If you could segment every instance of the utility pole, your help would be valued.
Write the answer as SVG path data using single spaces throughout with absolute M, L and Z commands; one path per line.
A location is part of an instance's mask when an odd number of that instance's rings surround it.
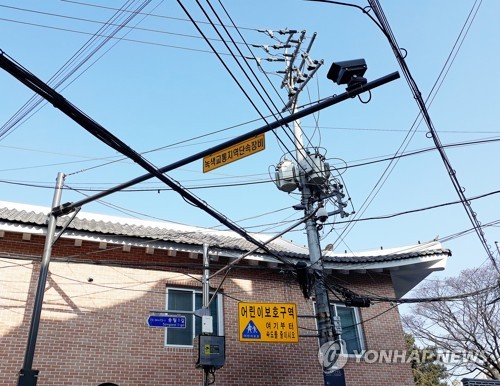
M 328 293 L 325 283 L 322 255 L 318 230 L 322 226 L 318 221 L 323 222 L 331 215 L 339 214 L 342 218 L 350 215 L 343 210 L 347 205 L 344 201 L 343 186 L 334 178 L 330 179 L 330 167 L 326 162 L 325 151 L 311 145 L 305 148 L 298 113 L 298 95 L 324 62 L 310 59 L 310 51 L 317 34 L 313 34 L 306 50 L 301 50 L 301 46 L 306 37 L 304 31 L 286 30 L 260 30 L 280 43 L 272 45 L 252 45 L 261 48 L 268 53 L 272 50 L 286 50 L 281 54 L 274 54 L 269 58 L 252 57 L 259 65 L 263 59 L 269 62 L 282 62 L 286 64 L 285 69 L 274 73 L 283 75 L 282 87 L 287 89 L 289 99 L 282 111 L 288 111 L 293 118 L 295 151 L 284 154 L 275 168 L 275 183 L 279 190 L 289 193 L 299 188 L 301 195 L 301 203 L 293 208 L 304 211 L 309 254 L 309 265 L 299 261 L 296 266 L 297 277 L 305 297 L 309 298 L 312 291 L 316 304 L 316 317 L 320 347 L 318 357 L 322 365 L 325 385 L 338 386 L 345 386 L 344 372 L 342 367 L 347 357 L 344 344 L 341 338 L 342 328 L 339 317 L 331 315 Z M 339 85 L 347 85 L 346 92 L 353 97 L 383 84 L 376 80 L 368 83 L 364 77 L 367 67 L 364 58 L 333 63 L 328 71 L 327 78 Z M 328 200 L 338 208 L 331 212 L 327 212 L 325 206 Z M 279 41 L 277 34 L 287 36 L 284 42 Z M 386 77 L 399 78 L 399 73 L 394 73 Z M 295 62 L 301 58 L 300 64 L 296 67 Z M 315 282 L 311 291 L 311 278 Z
M 24 359 L 23 366 L 19 373 L 18 382 L 18 386 L 36 386 L 39 370 L 33 370 L 32 368 L 39 327 L 45 289 L 47 279 L 49 270 L 49 265 L 56 227 L 57 217 L 51 212 L 49 214 L 46 237 L 40 268 L 40 272 L 36 292 L 28 338 L 27 346 Z M 65 177 L 63 173 L 58 173 L 54 195 L 53 197 L 52 208 L 57 208 L 60 204 L 63 184 Z
M 316 320 L 320 347 L 341 338 L 333 329 L 328 292 L 324 285 L 324 274 L 321 247 L 318 231 L 317 217 L 309 217 L 305 224 L 310 263 L 309 268 L 315 278 L 313 292 L 316 305 Z M 299 119 L 293 122 L 295 148 L 298 173 L 299 187 L 301 191 L 301 206 L 304 211 L 304 216 L 308 217 L 315 209 L 316 198 L 321 196 L 321 194 L 315 197 L 313 193 L 322 193 L 316 184 L 311 184 L 307 175 L 315 172 L 320 174 L 320 180 L 328 178 L 329 172 L 321 166 L 316 170 L 317 164 L 311 159 L 308 151 L 304 148 L 303 133 Z M 293 65 L 305 34 L 301 33 L 296 49 L 287 66 L 285 81 L 288 88 L 292 114 L 297 112 L 298 98 L 300 92 L 306 84 L 304 80 L 302 71 L 305 61 L 308 57 L 316 34 L 313 37 L 299 67 L 295 69 Z M 315 73 L 323 61 L 314 64 Z M 296 81 L 301 81 L 301 85 L 297 88 Z M 317 204 L 323 206 L 323 201 Z M 312 75 L 305 79 L 312 79 Z M 315 188 L 319 192 L 313 192 Z
M 307 177 L 308 171 L 315 165 L 311 165 L 309 155 L 304 148 L 303 137 L 303 133 L 299 119 L 293 122 L 294 130 L 294 136 L 296 155 L 299 171 L 299 184 L 301 191 L 301 203 L 303 207 L 305 217 L 309 217 L 305 224 L 308 246 L 310 263 L 310 267 L 315 273 L 316 278 L 314 286 L 314 295 L 316 303 L 316 318 L 320 343 L 321 346 L 335 338 L 330 315 L 330 309 L 328 293 L 323 283 L 323 268 L 321 248 L 317 225 L 317 218 L 309 215 L 314 212 L 314 199 L 312 190 Z M 292 105 L 292 113 L 297 112 L 298 95 L 306 83 L 304 80 L 301 86 L 297 91 L 295 84 L 296 80 L 300 80 L 305 61 L 308 56 L 316 35 L 315 33 L 306 52 L 303 56 L 302 62 L 298 69 L 298 73 L 293 74 L 293 61 L 296 57 L 295 53 L 287 67 L 287 73 L 290 72 L 284 80 L 288 80 L 287 85 Z M 299 43 L 295 52 L 297 52 L 306 33 L 302 33 L 299 39 Z M 323 61 L 316 63 L 314 69 L 315 73 Z M 324 170 L 317 171 L 322 174 L 328 172 Z M 310 75 L 307 80 L 313 77 Z
M 304 215 L 307 219 L 305 223 L 309 254 L 309 265 L 305 268 L 307 276 L 312 275 L 314 279 L 313 294 L 316 304 L 316 318 L 320 347 L 329 347 L 340 338 L 340 331 L 333 328 L 328 293 L 324 283 L 324 275 L 321 249 L 318 228 L 318 218 L 324 221 L 327 215 L 324 205 L 325 199 L 334 196 L 337 200 L 336 204 L 342 217 L 348 216 L 343 210 L 345 204 L 340 201 L 341 197 L 337 188 L 333 189 L 329 181 L 330 173 L 328 164 L 324 162 L 325 158 L 318 148 L 304 147 L 303 133 L 299 119 L 293 122 L 295 154 L 288 155 L 295 160 L 290 160 L 285 155 L 276 168 L 276 183 L 279 189 L 289 193 L 299 187 L 301 194 L 301 204 L 294 208 L 304 211 Z M 297 31 L 281 30 L 276 33 L 288 36 L 284 44 L 272 46 L 285 49 L 282 60 L 278 59 L 274 61 L 284 61 L 286 65 L 285 71 L 277 71 L 284 75 L 281 87 L 287 89 L 289 99 L 283 110 L 295 114 L 298 110 L 298 96 L 306 85 L 323 63 L 323 61 L 311 60 L 310 51 L 317 34 L 313 34 L 306 49 L 301 51 L 302 44 L 306 38 L 305 31 Z M 323 362 L 323 374 L 329 373 L 326 369 Z M 311 215 L 317 210 L 316 216 Z M 266 45 L 265 51 L 270 48 Z M 341 377 L 343 383 L 343 371 Z

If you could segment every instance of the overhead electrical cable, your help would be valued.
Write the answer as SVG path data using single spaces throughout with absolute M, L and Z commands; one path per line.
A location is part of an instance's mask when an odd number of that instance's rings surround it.
M 425 303 L 455 301 L 460 301 L 470 297 L 482 295 L 498 289 L 499 285 L 488 286 L 475 291 L 445 296 L 409 298 L 395 298 L 383 296 L 375 296 L 371 294 L 360 294 L 340 285 L 332 280 L 328 282 L 329 290 L 338 294 L 342 295 L 347 299 L 357 298 L 361 299 L 365 299 L 371 302 L 383 302 L 403 304 Z
M 423 154 L 423 153 L 436 151 L 436 147 L 431 147 L 403 153 L 398 156 L 392 156 L 359 163 L 346 164 L 340 168 L 346 170 L 354 168 L 366 166 L 389 161 L 394 158 L 403 158 Z M 273 182 L 267 179 L 255 179 L 248 181 L 231 183 L 211 184 L 200 185 L 198 186 L 192 185 L 186 187 L 192 189 L 224 188 L 233 187 L 246 186 L 256 184 L 267 184 Z M 16 185 L 21 185 L 45 189 L 53 189 L 53 182 L 44 182 L 4 180 L 0 180 L 0 183 Z M 475 145 L 487 144 L 499 142 L 500 138 L 492 138 L 454 143 L 443 145 L 446 148 L 452 148 Z M 40 165 L 6 169 L 1 169 L 0 172 L 15 170 L 33 169 L 50 166 L 59 165 L 64 165 L 91 161 L 89 160 L 75 161 L 61 163 Z M 126 192 L 168 191 L 171 189 L 160 187 L 146 187 L 142 188 L 131 188 L 120 190 Z M 263 176 L 268 174 L 254 174 L 250 175 L 243 175 L 233 176 L 215 177 L 210 180 L 245 178 Z M 81 191 L 94 192 L 103 191 L 108 188 L 85 188 L 73 185 L 72 189 Z M 88 185 L 116 185 L 116 182 L 82 182 L 81 184 Z M 201 181 L 197 179 L 180 181 L 183 183 Z M 151 152 L 153 150 L 142 152 L 143 155 Z M 330 161 L 330 169 L 335 167 Z M 129 159 L 123 156 L 120 161 Z M 68 175 L 77 174 L 78 172 L 66 174 Z M 207 179 L 203 179 L 202 181 L 207 181 Z M 336 158 L 326 160 L 332 160 Z
M 100 160 L 106 160 L 113 159 L 111 161 L 70 173 L 65 174 L 69 176 L 107 165 L 111 163 L 122 162 L 129 159 L 125 157 L 110 156 L 106 157 L 93 158 L 86 156 L 69 154 L 45 152 L 49 154 L 86 158 L 84 160 L 54 163 L 48 164 L 38 164 L 34 166 L 24 166 L 0 169 L 0 172 L 19 170 L 34 169 L 59 165 L 66 165 L 90 162 Z M 435 147 L 414 150 L 395 156 L 381 156 L 362 159 L 372 161 L 361 162 L 353 160 L 351 164 L 342 161 L 345 165 L 337 168 L 331 161 L 339 158 L 327 158 L 330 162 L 330 172 L 335 171 L 342 175 L 341 170 L 347 170 L 353 168 L 371 165 L 392 160 L 394 158 L 403 158 L 430 152 L 436 151 Z M 446 148 L 452 148 L 475 145 L 495 143 L 500 141 L 500 137 L 489 138 L 458 142 L 442 145 Z M 255 176 L 267 176 L 267 173 L 238 176 L 230 176 L 218 177 L 210 179 L 203 179 L 202 181 L 212 180 L 223 179 L 245 178 Z M 193 138 L 147 151 L 141 152 L 142 155 L 168 148 L 174 148 L 173 146 L 182 142 L 188 142 L 196 137 Z M 44 151 L 24 148 L 5 146 L 0 146 L 0 148 L 11 148 L 28 151 L 32 151 L 44 153 Z M 85 182 L 86 185 L 98 184 L 103 185 L 116 185 L 116 182 Z M 210 187 L 221 187 L 240 186 L 237 184 L 207 185 Z M 257 184 L 262 183 L 270 183 L 270 179 L 260 180 L 249 181 Z M 149 189 L 143 188 L 125 189 L 124 191 L 146 191 Z M 182 183 L 200 181 L 202 180 L 197 179 L 185 180 Z M 0 181 L 6 183 L 12 182 L 14 184 L 21 181 Z M 148 190 L 165 190 L 153 187 Z M 45 184 L 52 184 L 52 182 L 48 182 Z M 36 184 L 31 183 L 34 187 Z M 198 187 L 190 187 L 195 189 Z
M 180 0 L 177 0 L 177 2 L 191 21 L 200 34 L 205 40 L 226 70 L 228 73 L 238 86 L 252 106 L 265 122 L 268 123 L 267 119 L 262 113 L 235 75 L 224 61 L 215 48 L 198 25 L 187 9 L 184 6 Z M 276 119 L 276 116 L 260 93 L 255 84 L 250 80 L 248 75 L 242 67 L 236 56 L 220 33 L 215 27 L 215 23 L 213 23 L 208 15 L 199 2 L 197 1 L 198 5 L 203 12 L 209 23 L 214 29 L 224 43 L 233 58 L 247 78 L 254 89 Z M 278 140 L 281 141 L 276 135 L 273 131 Z
M 500 270 L 492 254 L 481 227 L 476 214 L 466 200 L 462 188 L 441 144 L 428 113 L 426 105 L 418 88 L 407 66 L 404 58 L 387 21 L 378 0 L 368 0 L 370 6 L 379 21 L 375 22 L 387 38 L 396 57 L 418 104 L 422 118 L 426 123 L 435 145 L 439 152 L 447 170 L 454 187 L 463 205 L 470 220 L 474 225 L 477 234 L 488 256 L 496 270 L 500 273 Z M 352 6 L 360 9 L 373 20 L 374 20 L 367 10 L 356 5 L 327 0 L 312 0 L 315 1 Z M 472 9 L 465 23 L 472 23 L 478 10 L 473 13 Z M 466 33 L 461 37 L 464 27 L 457 39 L 464 39 L 470 27 L 466 29 Z M 449 55 L 444 67 L 449 61 L 451 55 Z M 473 4 L 473 11 L 478 2 Z M 445 76 L 449 71 L 445 71 Z M 479 1 L 478 9 L 481 4 Z M 457 46 L 456 42 L 453 49 Z M 435 85 L 439 80 L 437 78 Z M 441 71 L 440 76 L 444 73 Z M 458 47 L 460 49 L 461 43 Z
M 436 147 L 431 147 L 427 148 L 419 149 L 407 152 L 400 153 L 396 155 L 390 157 L 386 157 L 370 161 L 350 164 L 348 164 L 342 168 L 348 169 L 365 166 L 383 162 L 389 161 L 393 159 L 398 159 L 417 155 L 429 152 L 437 151 Z M 500 137 L 495 138 L 479 139 L 478 140 L 466 141 L 441 145 L 445 148 L 453 148 L 465 146 L 484 144 L 494 143 L 500 141 Z
M 241 39 L 257 64 L 260 68 L 260 65 L 249 44 L 244 37 L 240 31 L 240 29 L 233 20 L 230 15 L 226 8 L 222 3 L 221 0 L 218 0 L 218 2 L 228 18 Z M 280 116 L 282 116 L 281 112 L 273 101 L 258 77 L 255 73 L 252 68 L 246 60 L 245 63 L 252 73 L 253 76 L 257 81 L 273 106 Z M 267 80 L 270 85 L 283 104 L 286 104 L 279 92 L 272 81 L 269 77 L 265 70 L 263 73 Z M 291 141 L 294 143 L 296 142 L 295 134 L 293 130 L 287 124 L 287 127 L 291 134 L 295 138 Z M 215 11 L 211 5 L 209 0 L 206 0 L 212 10 L 216 15 Z M 311 144 L 310 140 L 305 133 L 302 134 Z M 244 54 L 235 46 L 240 54 L 240 55 Z M 217 19 L 221 22 L 220 18 Z M 228 36 L 229 34 L 228 30 L 227 32 Z
M 458 200 L 434 205 L 390 214 L 360 218 L 353 220 L 343 220 L 332 222 L 333 223 L 327 222 L 326 225 L 335 225 L 348 224 L 353 221 L 359 222 L 388 219 L 404 215 L 426 211 L 440 208 L 452 205 L 460 204 L 461 200 Z M 141 216 L 146 216 L 163 221 L 167 220 L 144 214 L 132 211 L 130 209 L 122 208 L 110 203 L 106 203 L 104 204 L 109 205 L 124 213 L 135 213 Z M 470 201 L 478 200 L 484 198 L 494 195 L 500 194 L 500 190 L 490 192 L 467 198 Z M 53 186 L 49 185 L 36 185 L 24 183 L 17 183 L 6 181 L 0 181 L 0 183 L 7 183 L 16 184 L 24 186 L 49 189 L 53 189 Z M 258 225 L 246 226 L 247 229 L 259 227 L 265 227 L 283 224 L 290 222 L 291 220 L 279 222 L 262 224 Z M 66 185 L 63 189 L 69 189 L 83 194 L 84 189 L 76 189 Z M 250 216 L 250 218 L 238 220 L 238 222 L 254 218 Z M 288 207 L 277 210 L 279 211 L 289 209 Z M 488 224 L 484 224 L 483 226 L 488 226 Z M 254 217 L 262 217 L 260 215 Z M 269 212 L 270 213 L 274 213 L 274 211 Z
M 231 53 L 236 62 L 252 86 L 274 117 L 276 120 L 276 115 L 270 107 L 266 100 L 257 89 L 255 83 L 249 77 L 249 76 L 238 60 L 238 56 L 232 53 L 232 51 L 216 27 L 218 25 L 223 27 L 226 33 L 240 55 L 239 57 L 245 57 L 239 48 L 235 43 L 234 40 L 215 10 L 208 0 L 205 0 L 218 20 L 220 24 L 213 23 L 203 7 L 198 0 L 197 3 L 207 19 L 226 46 L 226 47 Z M 254 78 L 260 86 L 277 112 L 277 115 L 282 118 L 281 111 L 276 106 L 257 76 L 253 70 L 245 60 L 245 65 L 249 68 Z M 219 2 L 229 19 L 248 49 L 252 54 L 252 58 L 256 59 L 249 45 L 246 41 L 227 11 L 220 1 Z M 294 159 L 296 158 L 279 137 L 277 133 L 274 130 L 273 133 L 279 142 L 284 146 Z M 275 87 L 273 85 L 267 74 L 264 73 L 269 82 L 272 86 L 276 93 L 284 103 Z M 193 20 L 191 16 L 183 6 L 179 0 L 177 1 L 179 3 L 188 17 Z M 226 64 L 224 62 L 223 65 L 237 83 L 239 83 L 232 74 Z M 285 124 L 286 128 L 290 131 L 291 135 L 295 138 L 295 134 L 288 124 Z M 295 145 L 295 140 L 285 130 L 284 132 Z M 199 26 L 195 25 L 195 27 L 199 30 L 200 34 L 204 35 Z M 305 161 L 313 167 L 310 160 L 306 159 Z M 252 105 L 257 109 L 255 104 L 249 99 Z M 264 120 L 265 120 L 262 114 L 257 110 Z M 248 99 L 250 97 L 244 92 Z M 209 41 L 206 42 L 212 47 Z M 223 63 L 222 58 L 219 58 Z
M 105 23 L 101 21 L 92 19 L 77 17 L 66 15 L 58 14 L 49 12 L 39 11 L 0 4 L 0 8 L 6 8 L 26 12 L 49 16 L 77 21 L 82 21 L 88 23 L 104 25 Z M 156 29 L 145 28 L 136 26 L 135 27 L 125 26 L 123 27 L 127 29 L 132 29 L 136 31 L 141 31 L 169 35 L 192 38 L 195 39 L 202 39 L 202 37 L 194 35 L 179 33 L 168 31 Z M 118 26 L 118 24 L 113 24 L 107 23 L 108 25 L 113 26 Z M 145 15 L 152 16 L 152 13 L 144 14 Z M 210 39 L 214 41 L 217 41 L 217 39 Z M 243 44 L 242 42 L 237 44 Z
M 51 85 L 52 88 L 57 89 L 85 64 L 107 43 L 119 32 L 141 11 L 152 1 L 150 0 L 144 0 L 132 9 L 134 1 L 129 0 L 83 45 L 49 80 L 47 84 Z M 45 100 L 40 95 L 33 95 L 11 118 L 0 127 L 0 141 L 5 138 L 32 112 Z M 124 12 L 125 8 L 129 12 Z M 114 29 L 111 25 L 115 25 Z
M 79 124 L 88 132 L 105 144 L 130 158 L 145 170 L 152 176 L 157 178 L 171 188 L 187 201 L 199 208 L 242 237 L 246 240 L 260 248 L 284 264 L 289 266 L 293 266 L 288 260 L 269 248 L 264 243 L 257 239 L 242 228 L 233 222 L 224 215 L 204 202 L 171 178 L 164 174 L 150 162 L 118 138 L 72 104 L 59 94 L 20 65 L 11 60 L 9 61 L 2 60 L 2 64 L 3 68 L 13 75 L 20 81 L 39 93 L 69 117 Z M 72 208 L 69 203 L 53 209 L 54 215 L 59 216 L 76 208 Z M 7 57 L 6 53 L 2 53 L 0 59 Z
M 200 139 L 208 137 L 216 134 L 230 130 L 252 123 L 259 121 L 259 119 L 255 119 L 246 122 L 234 125 L 221 129 L 220 129 L 183 140 L 178 141 L 171 144 L 158 147 L 147 151 L 141 152 L 142 155 L 164 150 L 169 149 L 175 148 L 179 145 L 191 142 Z M 80 171 L 69 174 L 75 174 L 100 167 L 105 166 L 113 162 L 119 162 L 128 158 L 124 157 L 111 162 L 94 166 L 90 168 L 84 169 Z M 209 142 L 199 142 L 192 145 L 202 144 Z M 210 142 L 214 142 L 217 140 L 211 140 Z
M 95 4 L 78 1 L 68 0 L 62 0 L 63 2 L 81 5 L 92 7 L 105 9 L 112 10 L 117 10 L 117 8 Z M 152 13 L 148 13 L 148 16 L 150 16 L 158 18 L 174 20 L 193 23 L 192 22 L 192 20 L 188 19 L 169 16 Z M 258 30 L 254 28 L 242 27 L 238 27 L 241 29 L 253 31 L 258 31 Z M 195 21 L 196 23 L 203 24 L 209 24 L 209 22 L 201 21 Z
M 466 198 L 464 192 L 465 190 L 460 183 L 455 170 L 452 166 L 450 161 L 444 149 L 430 116 L 426 105 L 418 86 L 413 78 L 394 36 L 380 4 L 378 0 L 368 0 L 369 3 L 382 26 L 390 37 L 389 41 L 412 92 L 421 112 L 423 118 L 429 130 L 429 134 L 440 155 L 455 190 L 461 201 L 467 215 L 474 228 L 477 235 L 487 255 L 496 271 L 500 274 L 500 269 L 488 243 L 477 216 L 470 203 Z M 483 1 L 479 1 L 478 8 Z
M 169 44 L 144 40 L 128 38 L 120 37 L 110 37 L 111 39 L 119 41 L 149 45 L 183 50 L 203 53 L 207 53 L 212 54 L 212 51 L 204 49 L 200 49 L 178 45 Z M 37 27 L 68 32 L 75 33 L 83 35 L 94 35 L 94 33 L 77 30 L 69 28 L 57 27 L 44 24 L 29 22 L 22 21 L 4 18 L 0 18 L 0 21 L 10 22 L 25 25 Z M 220 55 L 228 55 L 230 54 L 224 53 L 220 53 Z M 104 35 L 102 37 L 108 37 L 110 36 Z
M 398 162 L 391 162 L 386 168 L 370 193 L 361 206 L 355 217 L 359 217 L 363 214 L 379 192 L 385 182 L 389 177 Z M 385 30 L 383 25 L 376 20 L 370 13 L 370 7 L 366 7 L 364 8 L 359 5 L 336 1 L 330 0 L 308 0 L 311 1 L 335 4 L 356 8 L 360 10 L 371 19 L 374 23 L 383 33 L 391 44 L 391 35 Z M 406 135 L 402 143 L 396 152 L 395 157 L 404 152 L 415 134 L 418 127 L 422 119 L 422 114 L 419 113 Z M 347 228 L 339 235 L 339 239 L 343 239 L 350 231 L 354 225 Z M 435 81 L 434 86 L 440 81 L 439 76 Z M 470 16 L 472 12 L 472 9 L 471 12 L 464 25 L 467 25 Z M 445 69 L 448 62 L 448 59 L 443 66 Z M 451 50 L 451 53 L 456 46 L 456 42 Z M 461 34 L 458 35 L 457 41 L 461 38 Z M 443 74 L 443 69 L 440 74 Z M 398 160 L 398 157 L 393 159 Z M 431 95 L 427 98 L 429 99 Z
M 294 120 L 299 119 L 324 108 L 332 106 L 356 95 L 392 81 L 399 77 L 398 73 L 394 72 L 367 84 L 353 91 L 331 96 L 315 105 L 263 126 L 245 133 L 237 137 L 174 162 L 159 169 L 159 173 L 166 173 L 233 145 L 279 127 Z M 90 132 L 106 130 L 79 110 L 58 93 L 13 60 L 5 53 L 0 50 L 0 66 L 17 79 L 31 89 L 48 100 L 57 108 Z M 94 195 L 90 200 L 81 200 L 75 203 L 68 203 L 63 210 L 71 211 L 94 200 L 147 180 L 156 175 L 149 172 L 145 174 L 106 191 Z
M 459 201 L 454 201 L 438 204 L 417 209 L 408 210 L 392 214 L 362 218 L 358 218 L 354 221 L 360 222 L 365 221 L 380 220 L 387 219 L 403 215 L 421 212 L 430 210 L 444 207 L 452 205 L 461 204 L 461 200 L 457 200 Z M 466 200 L 472 201 L 488 197 L 493 195 L 500 194 L 500 190 L 495 191 L 480 195 L 469 198 Z M 344 221 L 336 221 L 335 224 L 346 224 L 350 223 L 349 219 Z
M 400 132 L 406 132 L 409 130 L 399 129 L 392 129 L 376 128 L 346 127 L 340 127 L 326 126 L 322 125 L 319 127 L 323 130 L 328 130 L 351 131 L 357 131 L 380 132 L 391 132 L 395 133 Z M 483 130 L 439 130 L 443 133 L 464 134 L 500 134 L 500 131 L 492 130 L 487 131 Z M 315 128 L 315 126 L 305 125 L 301 125 L 304 127 Z M 427 132 L 427 130 L 417 130 L 417 132 L 423 133 Z
M 429 108 L 432 104 L 436 96 L 444 82 L 457 56 L 474 21 L 482 3 L 482 0 L 475 0 L 475 1 L 472 7 L 448 56 L 438 76 L 429 93 L 429 95 L 425 101 L 425 105 Z M 440 132 L 444 132 L 442 129 Z
M 249 82 L 252 87 L 271 113 L 275 119 L 283 117 L 280 111 L 276 106 L 252 69 L 245 60 L 246 65 L 250 70 L 258 84 L 264 92 L 275 109 L 271 108 L 266 98 L 263 97 L 254 81 L 250 79 L 250 77 L 239 61 L 237 56 L 233 52 L 229 45 L 216 27 L 217 24 L 213 22 L 208 14 L 198 0 L 196 2 L 204 14 L 210 24 L 221 39 L 235 61 Z M 214 52 L 226 70 L 239 87 L 247 99 L 265 122 L 268 123 L 265 116 L 262 114 L 257 106 L 228 66 L 217 53 L 213 46 L 199 26 L 198 26 L 189 12 L 184 6 L 180 0 L 177 0 L 178 3 L 203 37 Z M 240 55 L 240 57 L 243 56 L 241 51 L 234 41 L 229 32 L 222 22 L 220 18 L 208 0 L 207 2 L 218 20 L 226 33 Z M 274 130 L 272 131 L 279 143 L 290 152 L 285 143 L 280 138 Z M 293 143 L 294 141 L 285 130 L 284 132 Z M 291 131 L 291 130 L 287 123 L 286 127 Z M 239 36 L 244 40 L 242 35 Z M 251 51 L 248 45 L 247 46 L 251 53 Z M 276 114 L 272 112 L 276 110 Z M 233 26 L 237 29 L 236 25 Z

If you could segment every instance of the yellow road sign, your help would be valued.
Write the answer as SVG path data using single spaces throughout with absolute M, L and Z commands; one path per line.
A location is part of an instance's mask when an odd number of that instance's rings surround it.
M 292 303 L 256 303 L 238 302 L 238 308 L 239 330 L 239 340 L 242 342 L 264 342 L 287 343 L 297 343 L 299 340 L 297 318 L 296 305 Z
M 261 151 L 265 149 L 265 134 L 261 134 L 217 152 L 203 158 L 203 173 L 205 173 L 223 166 L 248 156 Z

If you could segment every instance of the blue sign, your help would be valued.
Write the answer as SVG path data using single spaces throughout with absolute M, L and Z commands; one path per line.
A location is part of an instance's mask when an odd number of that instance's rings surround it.
M 242 334 L 242 338 L 245 339 L 261 339 L 261 335 L 260 332 L 252 320 L 250 320 Z
M 177 316 L 165 315 L 152 315 L 147 318 L 147 323 L 149 327 L 156 327 L 179 328 L 186 328 L 186 316 L 181 316 L 175 315 Z

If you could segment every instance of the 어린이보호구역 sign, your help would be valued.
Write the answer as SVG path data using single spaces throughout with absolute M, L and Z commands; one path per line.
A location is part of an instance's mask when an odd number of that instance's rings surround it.
M 287 343 L 298 343 L 298 331 L 296 305 L 292 303 L 255 303 L 239 302 L 238 307 L 239 333 L 239 340 L 242 342 L 264 342 Z

